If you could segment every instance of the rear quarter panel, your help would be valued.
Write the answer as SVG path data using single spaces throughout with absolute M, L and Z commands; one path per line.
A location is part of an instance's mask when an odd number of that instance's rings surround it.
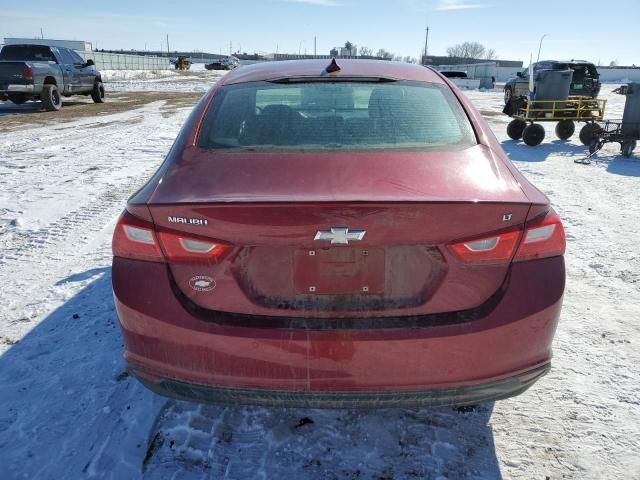
M 450 87 L 458 98 L 470 119 L 477 136 L 478 142 L 489 147 L 494 159 L 506 166 L 515 180 L 531 203 L 535 205 L 549 205 L 549 199 L 523 176 L 507 156 L 488 123 L 462 91 L 446 78 L 442 76 L 444 80 Z M 514 79 L 514 85 L 519 85 L 518 79 Z M 526 81 L 521 83 L 527 85 Z

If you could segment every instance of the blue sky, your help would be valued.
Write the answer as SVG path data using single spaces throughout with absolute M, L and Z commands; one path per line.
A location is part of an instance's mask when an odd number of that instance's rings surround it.
M 328 53 L 330 48 L 349 40 L 359 46 L 365 45 L 375 50 L 384 48 L 397 54 L 418 57 L 424 44 L 425 26 L 430 25 L 429 53 L 445 55 L 447 47 L 467 40 L 480 42 L 496 51 L 500 58 L 528 61 L 531 52 L 536 57 L 540 35 L 551 34 L 543 42 L 542 58 L 582 58 L 608 65 L 613 59 L 624 65 L 640 64 L 640 43 L 637 39 L 640 9 L 640 0 L 617 0 L 613 2 L 590 0 L 538 0 L 531 3 L 536 9 L 519 0 L 397 0 L 393 1 L 317 0 L 246 0 L 222 1 L 112 0 L 100 2 L 79 2 L 75 0 L 32 0 L 20 2 L 0 0 L 0 36 L 37 36 L 42 26 L 46 38 L 80 39 L 95 42 L 101 48 L 141 48 L 158 49 L 168 33 L 171 49 L 194 50 L 228 53 L 230 41 L 234 50 L 268 52 L 313 52 L 313 38 L 316 34 L 318 53 Z

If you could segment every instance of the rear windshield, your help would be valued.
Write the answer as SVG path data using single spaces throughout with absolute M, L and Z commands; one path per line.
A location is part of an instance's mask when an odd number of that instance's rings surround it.
M 464 111 L 456 98 L 447 86 L 416 82 L 313 82 L 286 84 L 256 82 L 224 87 L 216 95 L 205 117 L 198 141 L 199 147 L 207 149 L 248 149 L 256 151 L 277 150 L 442 150 L 462 149 L 476 144 L 474 132 Z
M 26 61 L 49 62 L 57 63 L 56 59 L 48 46 L 43 46 L 31 45 L 27 46 L 15 45 L 4 46 L 0 52 L 0 60 L 13 61 Z

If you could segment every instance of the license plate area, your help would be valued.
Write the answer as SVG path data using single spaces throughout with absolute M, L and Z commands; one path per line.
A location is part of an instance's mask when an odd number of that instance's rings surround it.
M 294 286 L 297 294 L 316 295 L 357 294 L 379 294 L 384 293 L 385 281 L 385 253 L 383 248 L 363 248 L 335 247 L 333 248 L 296 250 L 294 254 Z

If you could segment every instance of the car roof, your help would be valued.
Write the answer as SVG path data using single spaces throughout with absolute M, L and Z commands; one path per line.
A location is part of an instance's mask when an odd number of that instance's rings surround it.
M 225 84 L 234 84 L 258 81 L 266 81 L 289 78 L 317 78 L 321 77 L 338 78 L 364 77 L 368 78 L 377 77 L 401 80 L 419 81 L 444 84 L 442 77 L 431 69 L 419 65 L 400 62 L 379 60 L 335 59 L 341 70 L 327 74 L 326 69 L 331 63 L 332 59 L 323 59 L 321 60 L 295 60 L 263 62 L 240 67 L 225 76 L 223 82 Z
M 573 60 L 568 60 L 564 61 L 560 60 L 542 60 L 535 63 L 548 63 L 563 64 L 572 65 L 570 64 L 583 65 L 593 65 L 593 63 L 585 60 L 571 59 Z

